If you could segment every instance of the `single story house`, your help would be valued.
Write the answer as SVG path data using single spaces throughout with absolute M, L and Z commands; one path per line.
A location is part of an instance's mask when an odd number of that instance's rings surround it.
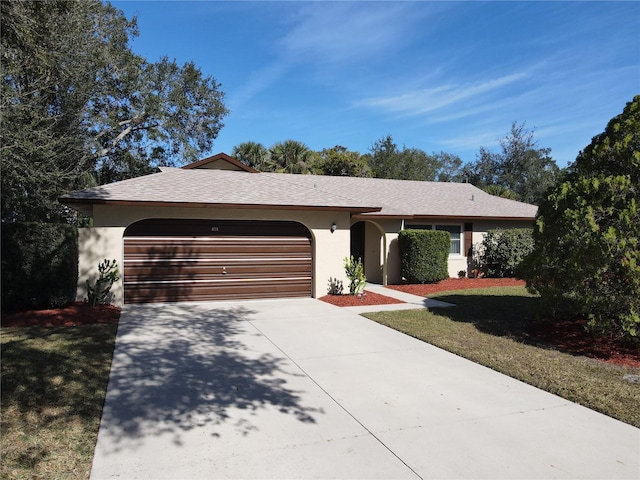
M 397 243 L 398 231 L 410 228 L 446 229 L 452 237 L 448 271 L 452 277 L 469 268 L 469 253 L 472 245 L 481 241 L 488 229 L 532 226 L 537 210 L 536 206 L 490 195 L 470 184 L 273 173 L 260 173 L 222 153 L 181 168 L 164 168 L 158 173 L 67 194 L 59 199 L 65 204 L 93 217 L 93 227 L 79 230 L 79 298 L 86 297 L 85 282 L 97 278 L 97 264 L 105 259 L 116 259 L 122 278 L 113 287 L 114 304 L 305 296 L 318 297 L 327 294 L 329 278 L 346 281 L 343 260 L 350 255 L 362 259 L 368 281 L 383 284 L 401 283 L 400 261 Z

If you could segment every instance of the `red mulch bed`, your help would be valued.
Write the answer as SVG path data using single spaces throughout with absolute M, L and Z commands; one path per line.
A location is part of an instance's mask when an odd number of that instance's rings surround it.
M 93 324 L 118 324 L 120 316 L 120 308 L 110 305 L 100 305 L 92 307 L 83 303 L 75 303 L 63 308 L 43 310 L 34 310 L 19 312 L 2 313 L 1 326 L 6 327 L 45 326 L 75 326 Z
M 585 330 L 587 320 L 579 317 L 561 319 L 545 319 L 534 322 L 529 331 L 534 337 L 547 343 L 561 351 L 576 355 L 584 356 L 613 364 L 636 368 L 640 368 L 640 343 L 628 341 L 612 336 L 595 336 Z
M 329 295 L 319 298 L 319 300 L 338 306 L 344 307 L 353 306 L 377 305 L 390 304 L 399 304 L 404 302 L 400 300 L 371 292 L 365 290 L 364 294 L 359 296 L 343 295 Z
M 390 285 L 387 287 L 389 288 L 420 296 L 424 296 L 445 291 L 472 289 L 495 287 L 520 286 L 526 286 L 526 281 L 512 278 L 449 278 L 433 284 L 412 284 Z

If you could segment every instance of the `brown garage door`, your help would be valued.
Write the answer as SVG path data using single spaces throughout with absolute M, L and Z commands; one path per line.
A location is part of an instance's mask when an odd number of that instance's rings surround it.
M 303 225 L 293 222 L 274 221 L 184 220 L 151 219 L 135 223 L 126 229 L 124 237 L 124 283 L 125 303 L 137 303 L 299 297 L 311 297 L 312 259 L 310 233 Z

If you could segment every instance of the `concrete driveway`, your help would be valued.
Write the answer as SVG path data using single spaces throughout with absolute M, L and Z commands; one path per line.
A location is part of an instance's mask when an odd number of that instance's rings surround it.
M 466 478 L 558 478 L 639 479 L 640 430 L 537 389 L 375 323 L 352 312 L 311 299 L 128 306 L 123 309 L 91 479 L 335 478 L 340 479 Z

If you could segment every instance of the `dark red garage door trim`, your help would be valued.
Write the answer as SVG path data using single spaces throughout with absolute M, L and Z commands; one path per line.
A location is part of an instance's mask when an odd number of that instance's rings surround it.
M 311 235 L 307 228 L 296 222 L 278 221 L 207 220 L 149 219 L 131 224 L 124 232 L 124 303 L 171 302 L 296 297 L 307 297 L 312 295 L 312 258 Z

